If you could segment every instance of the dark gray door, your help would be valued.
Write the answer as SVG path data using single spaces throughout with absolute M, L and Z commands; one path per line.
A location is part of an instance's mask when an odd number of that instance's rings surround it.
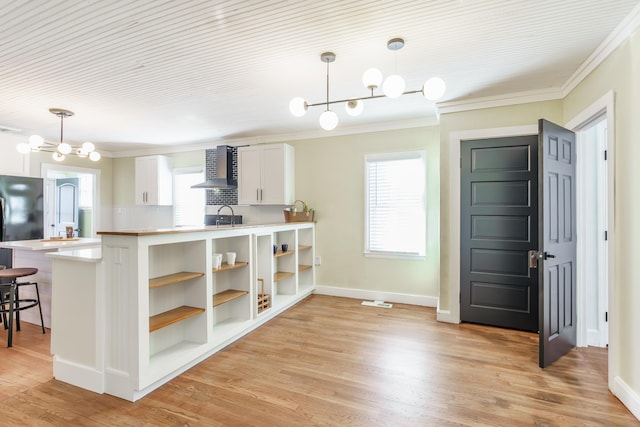
M 538 332 L 538 271 L 529 267 L 529 252 L 538 248 L 538 135 L 463 141 L 461 147 L 461 282 L 460 304 L 462 321 Z
M 576 158 L 575 133 L 544 120 L 539 120 L 539 150 L 541 159 L 539 196 L 540 204 L 540 241 L 539 246 L 541 261 L 539 268 L 541 291 L 539 295 L 540 312 L 539 365 L 544 368 L 562 356 L 576 345 L 576 232 L 575 217 L 576 195 L 575 164 Z

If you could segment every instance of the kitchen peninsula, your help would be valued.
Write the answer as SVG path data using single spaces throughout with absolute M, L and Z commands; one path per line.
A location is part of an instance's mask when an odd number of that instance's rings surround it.
M 62 252 L 49 254 L 53 261 L 54 302 L 52 340 L 55 378 L 99 393 L 107 393 L 133 402 L 218 351 L 311 294 L 315 286 L 315 231 L 313 223 L 289 223 L 272 225 L 108 232 L 101 232 L 102 242 L 100 253 L 93 251 Z M 214 254 L 223 254 L 225 262 L 214 270 Z M 226 263 L 231 255 L 235 253 L 235 263 Z
M 0 242 L 0 248 L 12 249 L 12 261 L 13 267 L 33 267 L 38 268 L 38 273 L 25 279 L 38 282 L 39 292 L 45 327 L 51 328 L 51 311 L 52 283 L 51 279 L 52 269 L 52 261 L 44 255 L 48 253 L 83 248 L 99 248 L 102 240 L 98 238 L 66 238 L 64 239 L 47 239 L 11 241 Z M 40 325 L 40 318 L 36 310 L 21 311 L 21 320 Z M 29 286 L 20 291 L 23 298 L 35 298 L 35 290 Z

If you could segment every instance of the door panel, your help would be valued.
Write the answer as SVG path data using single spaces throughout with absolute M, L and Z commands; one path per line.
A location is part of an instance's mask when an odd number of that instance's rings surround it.
M 461 145 L 461 321 L 533 331 L 538 331 L 538 273 L 529 268 L 529 251 L 537 249 L 538 241 L 538 168 L 538 139 L 537 135 L 465 141 Z
M 575 178 L 575 133 L 544 120 L 539 121 L 539 147 L 542 163 L 540 178 L 542 184 L 539 189 L 541 230 L 539 246 L 542 257 L 540 271 L 541 292 L 539 293 L 540 321 L 539 365 L 544 368 L 573 348 L 576 342 L 576 271 Z
M 71 226 L 74 230 L 78 230 L 79 222 L 79 178 L 65 178 L 63 179 L 56 179 L 56 213 L 55 236 L 64 236 L 66 233 L 66 227 Z

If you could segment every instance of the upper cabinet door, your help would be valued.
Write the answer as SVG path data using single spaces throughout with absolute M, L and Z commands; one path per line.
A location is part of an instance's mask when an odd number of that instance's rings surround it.
M 238 204 L 253 205 L 260 203 L 261 171 L 261 159 L 260 152 L 257 147 L 238 147 Z
M 238 204 L 265 205 L 291 205 L 294 201 L 295 176 L 294 148 L 286 144 L 275 144 L 244 147 L 238 147 L 239 174 L 238 179 Z
M 144 156 L 135 159 L 135 202 L 139 205 L 172 205 L 172 175 L 170 158 L 163 156 Z

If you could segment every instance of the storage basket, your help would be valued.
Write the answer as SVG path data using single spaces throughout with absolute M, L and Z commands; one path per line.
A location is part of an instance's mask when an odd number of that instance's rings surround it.
M 315 210 L 309 210 L 305 202 L 300 200 L 296 200 L 293 205 L 289 208 L 283 211 L 286 223 L 295 222 L 313 222 Z M 302 205 L 302 210 L 300 211 L 297 210 L 296 205 L 299 201 Z

